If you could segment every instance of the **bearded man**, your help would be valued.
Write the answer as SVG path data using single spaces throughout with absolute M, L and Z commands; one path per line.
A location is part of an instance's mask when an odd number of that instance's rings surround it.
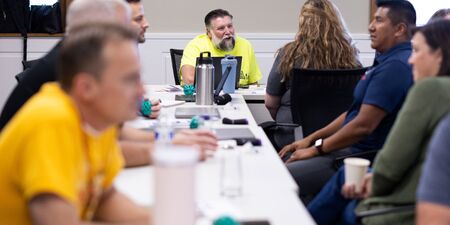
M 236 35 L 232 20 L 233 16 L 228 11 L 221 9 L 215 9 L 207 14 L 204 20 L 206 28 L 206 34 L 199 35 L 188 43 L 184 50 L 181 62 L 181 77 L 184 84 L 190 84 L 194 83 L 194 76 L 195 72 L 196 58 L 199 57 L 200 52 L 209 51 L 212 56 L 220 57 L 225 55 L 242 56 L 242 62 L 240 74 L 239 86 L 244 86 L 257 83 L 261 78 L 261 72 L 257 63 L 253 47 L 249 41 Z

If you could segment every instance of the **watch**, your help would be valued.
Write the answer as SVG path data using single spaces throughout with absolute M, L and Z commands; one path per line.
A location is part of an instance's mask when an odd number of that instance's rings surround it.
M 314 145 L 317 150 L 319 154 L 320 155 L 324 155 L 325 153 L 322 148 L 323 146 L 324 140 L 321 138 L 316 140 Z

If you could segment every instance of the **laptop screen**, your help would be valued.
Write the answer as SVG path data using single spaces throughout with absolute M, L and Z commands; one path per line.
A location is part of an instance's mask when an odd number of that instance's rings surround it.
M 217 87 L 222 77 L 222 69 L 221 60 L 225 57 L 211 57 L 213 61 L 214 71 L 214 89 L 217 89 Z M 237 89 L 239 86 L 240 75 L 242 59 L 242 56 L 235 56 L 236 61 L 237 59 L 236 72 L 235 70 L 236 77 L 235 82 L 236 80 L 235 88 Z M 197 65 L 198 65 L 199 57 L 197 57 L 196 64 Z

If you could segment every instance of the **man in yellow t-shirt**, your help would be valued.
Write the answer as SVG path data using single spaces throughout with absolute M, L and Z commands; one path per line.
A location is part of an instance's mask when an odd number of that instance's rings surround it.
M 137 37 L 136 32 L 118 24 L 104 24 L 88 24 L 70 29 L 70 34 L 63 41 L 59 57 L 59 83 L 46 83 L 41 90 L 26 103 L 0 134 L 0 220 L 0 224 L 17 225 L 40 224 L 79 224 L 86 221 L 116 222 L 139 224 L 149 224 L 149 211 L 136 205 L 114 188 L 113 181 L 124 163 L 117 142 L 117 124 L 135 117 L 138 100 L 144 91 L 140 78 L 140 68 L 136 41 Z
M 216 56 L 218 57 L 227 55 L 242 56 L 242 60 L 241 67 L 239 85 L 243 86 L 257 83 L 262 77 L 261 72 L 257 63 L 253 48 L 249 41 L 236 35 L 232 21 L 233 16 L 228 11 L 221 9 L 217 9 L 208 13 L 205 18 L 206 34 L 199 35 L 188 43 L 183 52 L 183 56 L 181 62 L 181 74 L 183 83 L 187 84 L 191 84 L 194 82 L 194 78 L 196 62 L 196 58 L 199 57 L 200 52 L 209 51 L 212 56 Z

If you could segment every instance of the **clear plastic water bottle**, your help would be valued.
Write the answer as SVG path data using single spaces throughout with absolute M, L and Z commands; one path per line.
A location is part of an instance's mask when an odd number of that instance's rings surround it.
M 157 150 L 159 148 L 164 148 L 171 145 L 171 142 L 173 138 L 174 134 L 174 124 L 172 120 L 171 120 L 166 116 L 161 115 L 161 116 L 158 123 L 155 128 L 155 138 L 157 146 Z

